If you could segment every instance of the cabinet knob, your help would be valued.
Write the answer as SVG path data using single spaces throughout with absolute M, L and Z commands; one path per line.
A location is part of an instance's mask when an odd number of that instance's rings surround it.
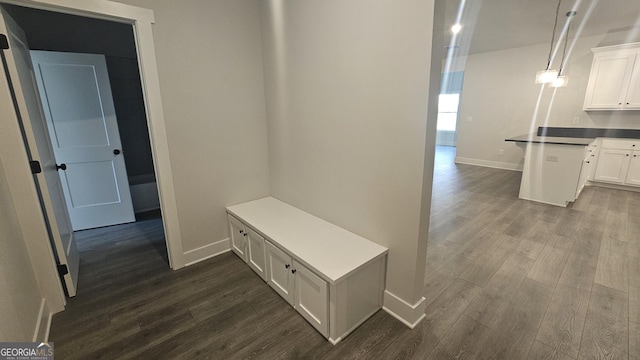
M 288 269 L 290 268 L 290 264 L 285 264 L 285 268 Z
M 297 270 L 295 269 L 290 270 L 292 271 L 292 274 L 295 274 Z
M 629 155 L 630 154 L 626 154 L 627 158 Z
M 248 233 L 244 232 L 243 235 L 244 236 L 246 236 L 244 237 L 248 236 Z
M 632 156 L 635 157 L 637 157 L 637 155 Z
M 244 232 L 241 228 L 239 231 L 240 234 L 243 234 Z
M 632 144 L 632 147 L 635 147 L 636 145 L 637 144 Z

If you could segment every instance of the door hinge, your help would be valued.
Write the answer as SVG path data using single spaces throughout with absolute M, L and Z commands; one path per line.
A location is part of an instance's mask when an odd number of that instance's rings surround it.
M 0 34 L 0 49 L 5 50 L 5 49 L 9 49 L 9 44 L 7 36 L 3 34 Z
M 34 161 L 30 161 L 30 166 L 32 174 L 37 174 L 42 172 L 42 168 L 39 161 L 33 160 Z
M 57 268 L 60 276 L 63 276 L 69 273 L 68 268 L 66 264 L 57 264 Z

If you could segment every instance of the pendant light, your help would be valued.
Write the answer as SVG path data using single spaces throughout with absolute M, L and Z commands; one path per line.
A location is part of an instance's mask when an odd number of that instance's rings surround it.
M 535 83 L 540 84 L 549 83 L 558 77 L 558 71 L 550 69 L 551 65 L 552 56 L 555 39 L 555 35 L 557 27 L 559 13 L 562 0 L 558 0 L 558 4 L 556 9 L 555 20 L 551 40 L 550 49 L 548 57 L 547 64 L 546 68 L 537 72 L 536 74 Z
M 565 64 L 566 53 L 568 40 L 572 17 L 578 13 L 575 11 L 570 11 L 566 13 L 567 19 L 568 17 L 567 24 L 567 30 L 565 36 L 565 41 L 564 45 L 562 58 L 559 69 L 557 77 L 550 82 L 549 86 L 555 88 L 562 87 L 566 87 L 568 83 L 568 76 L 562 74 L 563 69 Z

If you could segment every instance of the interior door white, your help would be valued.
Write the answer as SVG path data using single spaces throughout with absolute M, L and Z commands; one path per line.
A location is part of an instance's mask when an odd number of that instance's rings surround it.
M 59 171 L 73 229 L 78 230 L 131 222 L 135 220 L 126 170 L 121 148 L 121 144 L 104 55 L 67 53 L 43 51 L 32 51 L 31 56 L 40 95 L 55 157 L 58 162 L 66 165 L 66 169 Z
M 36 87 L 33 73 L 28 45 L 24 33 L 4 9 L 0 8 L 1 12 L 0 21 L 0 33 L 7 35 L 10 48 L 5 53 L 7 75 L 13 87 L 14 99 L 19 120 L 24 131 L 25 140 L 30 159 L 40 162 L 43 171 L 35 176 L 40 194 L 43 210 L 57 260 L 62 266 L 67 268 L 67 272 L 63 277 L 63 282 L 69 296 L 75 296 L 76 292 L 79 266 L 79 256 L 77 246 L 75 242 L 59 177 L 56 171 L 56 164 Z M 11 110 L 3 109 L 3 112 Z

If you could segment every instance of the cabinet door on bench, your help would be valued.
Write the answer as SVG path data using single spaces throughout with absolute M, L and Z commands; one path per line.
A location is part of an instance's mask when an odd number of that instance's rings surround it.
M 251 268 L 266 281 L 267 279 L 266 267 L 265 248 L 265 242 L 264 238 L 254 231 L 248 228 L 245 228 L 245 232 L 247 233 L 247 249 L 248 263 Z
M 294 306 L 297 311 L 320 332 L 323 336 L 328 337 L 328 286 L 327 282 L 302 265 L 294 261 L 293 268 L 295 280 L 295 285 Z
M 228 214 L 231 236 L 231 241 L 232 249 L 243 261 L 247 262 L 246 245 L 246 235 L 245 228 L 244 224 L 234 217 Z
M 290 304 L 293 305 L 293 279 L 291 269 L 292 271 L 292 258 L 281 250 L 273 245 L 269 242 L 265 240 L 267 263 L 267 283 L 282 297 Z

